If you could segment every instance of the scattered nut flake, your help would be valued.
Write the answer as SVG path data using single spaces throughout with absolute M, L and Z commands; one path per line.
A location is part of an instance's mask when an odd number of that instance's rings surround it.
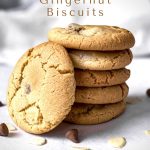
M 144 131 L 145 135 L 149 135 L 150 137 L 150 130 L 146 130 Z
M 91 150 L 91 149 L 84 147 L 72 147 L 72 150 Z
M 127 98 L 126 101 L 127 104 L 134 104 L 144 101 L 138 98 Z
M 6 124 L 10 132 L 11 131 L 16 131 L 18 129 L 16 127 L 11 124 Z
M 99 30 L 99 28 L 95 28 L 97 27 L 90 29 L 82 30 L 79 32 L 81 35 L 88 36 L 92 36 L 96 34 Z
M 110 139 L 109 138 L 108 143 L 114 147 L 115 148 L 121 148 L 125 146 L 126 144 L 126 139 L 123 137 L 115 137 Z
M 47 142 L 45 138 L 41 137 L 33 137 L 35 138 L 31 139 L 30 144 L 33 144 L 39 146 L 46 144 L 46 142 Z

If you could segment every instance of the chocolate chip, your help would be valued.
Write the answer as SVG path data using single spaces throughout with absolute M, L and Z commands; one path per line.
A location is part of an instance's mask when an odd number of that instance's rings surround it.
M 81 30 L 82 30 L 82 26 L 79 25 L 75 23 L 70 23 L 72 24 L 69 24 L 67 29 L 70 30 L 72 30 L 78 32 Z
M 3 124 L 0 124 L 0 136 L 8 136 L 9 132 L 7 125 L 5 123 L 1 123 Z
M 65 135 L 65 137 L 75 143 L 79 143 L 78 134 L 78 130 L 76 129 L 72 129 L 68 131 L 67 131 Z
M 31 88 L 29 84 L 26 84 L 25 87 L 25 93 L 28 94 L 31 92 Z
M 150 97 L 150 89 L 148 89 L 147 92 L 146 92 L 148 97 Z
M 1 107 L 5 106 L 0 100 L 0 107 Z

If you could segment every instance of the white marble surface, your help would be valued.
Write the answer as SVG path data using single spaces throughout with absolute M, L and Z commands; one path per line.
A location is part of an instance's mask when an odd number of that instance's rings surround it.
M 47 140 L 47 144 L 42 146 L 35 146 L 28 143 L 34 135 L 29 134 L 24 132 L 19 129 L 15 133 L 11 133 L 9 137 L 0 137 L 0 150 L 11 150 L 13 149 L 18 150 L 30 150 L 28 149 L 37 150 L 67 150 L 71 150 L 73 146 L 83 147 L 87 147 L 93 150 L 116 150 L 106 143 L 110 137 L 117 136 L 123 136 L 126 138 L 127 142 L 126 146 L 121 150 L 135 150 L 133 149 L 139 150 L 143 149 L 144 150 L 149 150 L 150 144 L 150 136 L 146 136 L 144 133 L 144 130 L 150 129 L 150 99 L 146 96 L 145 92 L 150 86 L 150 68 L 149 70 L 150 59 L 135 59 L 129 67 L 132 71 L 131 77 L 128 82 L 130 89 L 129 98 L 133 99 L 137 98 L 141 100 L 141 102 L 127 106 L 127 110 L 123 115 L 118 118 L 106 123 L 100 125 L 82 126 L 74 125 L 63 123 L 53 131 L 47 134 L 43 135 Z M 0 65 L 0 99 L 5 103 L 5 96 L 8 79 L 10 73 L 11 67 L 4 66 Z M 73 128 L 79 129 L 81 144 L 75 144 L 71 142 L 64 138 L 64 135 L 67 130 Z M 12 123 L 7 111 L 7 107 L 2 107 L 0 110 L 0 122 Z

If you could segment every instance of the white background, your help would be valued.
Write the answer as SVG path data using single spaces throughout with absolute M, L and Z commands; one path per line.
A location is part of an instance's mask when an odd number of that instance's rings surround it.
M 8 11 L 0 10 L 0 62 L 4 62 L 8 64 L 14 65 L 20 56 L 29 48 L 35 45 L 47 40 L 47 33 L 51 27 L 62 26 L 67 26 L 69 23 L 74 22 L 84 24 L 100 24 L 117 25 L 128 29 L 133 32 L 136 38 L 136 44 L 133 53 L 137 56 L 141 55 L 150 54 L 150 0 L 111 0 L 113 4 L 104 6 L 104 12 L 105 12 L 103 17 L 46 17 L 46 5 L 42 5 L 38 0 L 37 1 L 23 0 L 19 0 L 24 4 L 17 8 L 18 9 L 13 9 Z M 96 4 L 95 9 L 100 9 L 98 4 L 97 6 Z M 83 6 L 77 6 L 81 8 Z M 69 9 L 75 9 L 74 7 Z M 11 2 L 11 0 L 6 0 Z M 86 7 L 85 5 L 82 9 Z M 55 8 L 57 7 L 55 4 Z M 22 6 L 26 6 L 25 8 Z M 80 8 L 75 8 L 78 9 Z
M 93 126 L 77 126 L 63 123 L 55 130 L 43 136 L 47 138 L 48 142 L 45 146 L 39 147 L 28 144 L 33 135 L 28 134 L 20 130 L 15 133 L 10 134 L 10 137 L 0 137 L 0 150 L 13 150 L 11 149 L 20 150 L 37 149 L 48 150 L 46 149 L 55 150 L 62 150 L 60 149 L 70 150 L 75 144 L 65 139 L 64 135 L 67 130 L 71 128 L 79 128 L 81 143 L 76 146 L 90 147 L 93 150 L 112 150 L 112 147 L 107 144 L 108 139 L 113 136 L 124 136 L 127 140 L 127 144 L 122 150 L 142 150 L 140 149 L 149 150 L 150 144 L 150 136 L 144 135 L 144 130 L 150 129 L 150 100 L 145 93 L 148 87 L 150 89 L 150 73 L 149 69 L 150 61 L 148 57 L 150 53 L 150 2 L 147 0 L 112 0 L 111 6 L 104 8 L 106 14 L 102 17 L 84 17 L 80 18 L 62 17 L 46 17 L 46 8 L 37 1 L 32 1 L 33 5 L 29 5 L 30 0 L 22 0 L 23 4 L 16 9 L 7 11 L 0 10 L 0 98 L 5 104 L 8 79 L 12 68 L 20 56 L 30 47 L 47 40 L 47 33 L 50 28 L 56 26 L 65 26 L 70 23 L 73 22 L 85 24 L 99 24 L 118 25 L 126 28 L 132 31 L 136 38 L 136 44 L 133 51 L 135 57 L 133 62 L 129 67 L 132 71 L 132 75 L 128 82 L 130 88 L 129 99 L 139 99 L 142 101 L 134 105 L 128 105 L 127 110 L 121 117 L 104 124 Z M 12 122 L 8 115 L 6 107 L 0 108 L 0 122 L 6 122 L 10 123 Z M 144 54 L 147 58 L 142 57 Z M 0 2 L 7 2 L 3 0 Z M 9 3 L 11 0 L 7 0 Z

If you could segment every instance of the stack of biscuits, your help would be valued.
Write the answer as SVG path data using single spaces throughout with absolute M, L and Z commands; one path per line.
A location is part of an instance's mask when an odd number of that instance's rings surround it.
M 85 25 L 71 24 L 66 28 L 54 28 L 49 33 L 49 41 L 36 46 L 27 50 L 23 56 L 18 60 L 10 77 L 9 81 L 7 97 L 7 103 L 9 114 L 18 127 L 19 127 L 27 132 L 35 134 L 42 134 L 51 131 L 61 123 L 64 119 L 69 122 L 77 124 L 96 124 L 108 121 L 120 115 L 125 109 L 125 99 L 128 94 L 128 87 L 125 82 L 130 77 L 130 71 L 125 68 L 132 60 L 132 54 L 129 48 L 133 47 L 135 40 L 132 34 L 127 30 L 118 27 L 110 26 L 94 26 Z
M 126 83 L 125 83 L 130 76 L 130 70 L 124 68 L 131 63 L 132 59 L 132 54 L 130 48 L 134 46 L 135 41 L 134 37 L 131 32 L 125 29 L 120 28 L 115 26 L 102 26 L 70 24 L 67 28 L 56 28 L 52 29 L 49 33 L 49 40 L 60 44 L 65 47 L 68 51 L 75 68 L 76 90 L 75 96 L 76 100 L 73 106 L 71 111 L 65 120 L 72 123 L 79 124 L 96 124 L 105 122 L 117 117 L 125 110 L 125 98 L 127 97 L 129 89 Z

